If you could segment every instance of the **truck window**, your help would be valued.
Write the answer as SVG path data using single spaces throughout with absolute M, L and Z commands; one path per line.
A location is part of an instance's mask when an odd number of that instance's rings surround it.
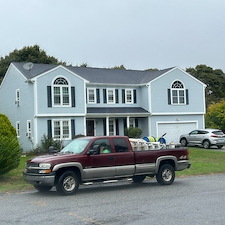
M 108 139 L 100 139 L 96 140 L 92 145 L 92 149 L 93 147 L 94 146 L 98 146 L 98 154 L 112 153 L 111 152 L 111 147 Z
M 127 142 L 124 138 L 116 138 L 112 140 L 114 141 L 113 142 L 115 147 L 115 151 L 118 152 L 126 152 L 128 151 L 128 147 Z

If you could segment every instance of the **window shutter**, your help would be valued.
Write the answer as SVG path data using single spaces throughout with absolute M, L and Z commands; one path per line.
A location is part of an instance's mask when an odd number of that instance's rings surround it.
M 188 89 L 186 89 L 186 104 L 188 105 L 189 104 L 189 100 Z
M 171 92 L 169 88 L 168 91 L 168 104 L 171 105 Z
M 75 87 L 73 87 L 75 86 L 71 87 L 71 95 L 72 107 L 75 107 L 76 106 L 75 95 Z
M 97 101 L 97 103 L 100 103 L 100 90 L 98 89 L 96 89 L 96 93 L 97 97 L 96 95 Z
M 48 107 L 52 107 L 52 99 L 51 86 L 47 86 L 47 103 Z
M 47 120 L 47 127 L 48 137 L 51 138 L 52 138 L 52 125 L 51 120 Z
M 103 119 L 103 133 L 105 137 L 106 134 L 106 119 Z
M 137 102 L 136 90 L 133 90 L 134 103 L 138 103 Z
M 124 129 L 127 128 L 127 119 L 124 119 Z
M 71 136 L 73 140 L 75 136 L 75 120 L 73 119 L 71 119 Z
M 116 135 L 119 135 L 119 119 L 116 119 Z
M 122 89 L 122 103 L 125 103 L 125 89 Z
M 116 101 L 116 103 L 119 103 L 119 100 L 118 89 L 115 89 Z
M 139 119 L 135 118 L 135 127 L 138 127 L 138 120 Z
M 104 103 L 108 103 L 107 102 L 106 89 L 103 89 L 103 97 L 104 101 L 103 99 Z

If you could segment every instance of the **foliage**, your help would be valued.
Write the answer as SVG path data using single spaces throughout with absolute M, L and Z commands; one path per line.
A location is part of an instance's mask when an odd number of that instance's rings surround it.
M 63 144 L 61 140 L 55 140 L 51 137 L 47 136 L 44 134 L 41 140 L 41 144 L 35 149 L 34 150 L 32 153 L 35 154 L 40 154 L 49 152 L 51 146 L 53 149 L 54 150 L 61 150 L 63 148 Z
M 126 133 L 124 134 L 130 138 L 140 138 L 142 133 L 142 130 L 140 128 L 136 127 L 129 127 L 131 128 L 126 128 L 124 133 Z
M 16 131 L 14 127 L 13 127 L 8 119 L 5 115 L 1 114 L 0 115 L 0 137 L 3 136 L 12 137 L 16 137 Z
M 18 141 L 16 137 L 4 136 L 0 136 L 0 175 L 4 174 L 8 172 L 13 169 L 18 167 L 20 161 L 21 151 Z
M 186 71 L 187 72 L 195 77 L 207 85 L 206 90 L 206 104 L 207 106 L 211 104 L 213 102 L 217 102 L 221 100 L 225 97 L 225 87 L 224 89 L 225 83 L 225 75 L 222 70 L 218 69 L 215 69 L 215 70 L 208 66 L 204 65 L 198 65 L 194 68 L 187 68 Z
M 1 81 L 1 80 L 4 76 L 11 62 L 31 62 L 35 63 L 52 64 L 65 64 L 65 62 L 60 62 L 55 58 L 52 56 L 48 56 L 44 50 L 41 50 L 39 46 L 37 45 L 33 45 L 35 46 L 26 46 L 19 50 L 16 49 L 8 55 L 5 56 L 0 58 L 0 83 Z
M 114 69 L 118 69 L 125 70 L 127 69 L 123 66 L 125 65 L 119 65 L 121 66 L 116 66 L 112 68 Z
M 5 115 L 1 114 L 0 115 L 0 174 L 3 174 L 17 167 L 19 164 L 21 153 L 21 151 L 19 143 L 16 137 L 16 131 L 14 127 L 13 127 L 8 119 Z
M 206 127 L 209 127 L 216 128 L 220 129 L 224 131 L 225 129 L 225 100 L 221 100 L 220 102 L 216 103 L 212 103 L 212 104 L 208 106 L 206 117 L 205 119 L 206 123 Z

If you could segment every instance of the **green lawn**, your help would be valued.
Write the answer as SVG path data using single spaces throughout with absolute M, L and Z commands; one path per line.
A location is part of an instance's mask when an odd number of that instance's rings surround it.
M 224 152 L 220 150 L 214 149 L 207 150 L 202 148 L 189 148 L 191 167 L 190 169 L 178 172 L 176 172 L 176 176 L 181 176 L 179 177 L 194 175 L 212 174 L 219 173 L 225 173 L 225 150 Z M 1 176 L 0 177 L 0 192 L 22 191 L 31 189 L 34 187 L 23 180 L 22 173 L 24 169 L 26 160 L 32 157 L 30 156 L 26 156 L 28 157 L 21 157 L 21 159 L 20 164 L 18 168 L 13 170 L 8 173 Z

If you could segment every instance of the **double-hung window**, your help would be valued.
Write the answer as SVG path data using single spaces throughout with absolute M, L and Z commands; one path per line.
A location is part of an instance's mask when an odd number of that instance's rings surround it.
M 172 104 L 185 104 L 185 99 L 186 99 L 184 86 L 182 82 L 178 81 L 177 81 L 173 82 L 173 83 L 171 87 L 171 100 Z
M 107 89 L 107 103 L 115 104 L 115 89 Z
M 90 104 L 95 104 L 96 102 L 96 89 L 94 88 L 88 88 L 87 91 L 87 102 Z
M 126 102 L 124 103 L 129 104 L 133 104 L 133 89 L 125 89 L 125 98 Z
M 68 82 L 65 78 L 60 77 L 56 79 L 53 84 L 53 105 L 56 106 L 70 106 L 70 90 Z
M 71 129 L 71 125 L 70 120 L 53 120 L 53 137 L 54 139 L 58 139 L 63 140 L 61 139 L 67 140 L 71 139 L 71 135 L 70 131 Z

